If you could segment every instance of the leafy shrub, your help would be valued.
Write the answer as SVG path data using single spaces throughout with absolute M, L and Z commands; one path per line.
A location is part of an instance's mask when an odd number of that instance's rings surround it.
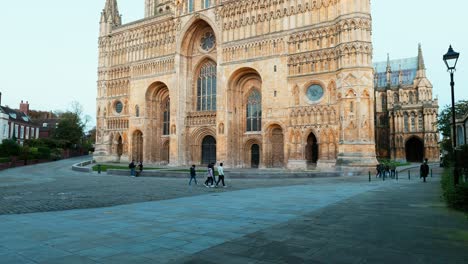
M 2 143 L 0 146 L 0 156 L 7 157 L 12 156 L 16 156 L 20 155 L 21 151 L 21 148 L 17 142 L 13 140 L 7 139 L 5 141 L 4 139 Z
M 468 182 L 461 183 L 455 187 L 454 183 L 453 168 L 445 170 L 441 181 L 443 192 L 444 197 L 448 205 L 453 208 L 458 210 L 462 210 L 468 213 Z

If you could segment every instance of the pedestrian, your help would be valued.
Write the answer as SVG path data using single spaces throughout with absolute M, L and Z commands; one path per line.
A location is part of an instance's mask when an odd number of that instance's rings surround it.
M 390 177 L 390 166 L 389 165 L 385 165 L 385 172 L 384 176 L 386 177 Z
M 213 168 L 211 163 L 210 163 L 207 168 L 207 178 L 204 184 L 207 187 L 212 187 L 214 186 L 213 173 L 214 175 L 213 171 Z
M 379 178 L 381 175 L 381 164 L 377 164 L 376 169 L 377 173 L 376 174 L 376 178 Z
M 428 159 L 425 159 L 424 163 L 420 166 L 420 178 L 423 178 L 423 182 L 426 182 L 426 177 L 428 176 L 429 172 Z
M 391 177 L 392 179 L 396 177 L 396 165 L 394 164 L 393 163 L 390 167 L 391 173 Z
M 98 174 L 101 174 L 102 168 L 101 169 L 101 164 L 98 164 L 97 168 Z
M 196 185 L 197 185 L 196 172 L 196 165 L 192 165 L 190 168 L 190 178 L 189 185 L 191 185 L 192 180 L 194 180 Z
M 135 162 L 133 159 L 129 165 L 131 177 L 135 177 L 135 166 L 136 168 Z
M 217 167 L 218 173 L 218 180 L 216 184 L 216 188 L 221 181 L 222 181 L 223 187 L 226 188 L 224 177 L 223 163 L 219 163 L 221 164 Z
M 142 174 L 143 170 L 143 165 L 141 160 L 138 165 L 138 171 L 139 169 L 138 176 L 140 176 Z

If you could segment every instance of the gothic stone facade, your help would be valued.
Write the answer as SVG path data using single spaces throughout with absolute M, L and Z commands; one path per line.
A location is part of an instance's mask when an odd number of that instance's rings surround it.
M 389 59 L 385 62 L 375 63 L 375 85 L 376 111 L 376 132 L 377 154 L 379 158 L 389 158 L 402 161 L 419 162 L 426 158 L 432 161 L 438 161 L 440 153 L 438 142 L 439 138 L 436 125 L 438 113 L 438 100 L 433 98 L 433 86 L 427 78 L 422 50 L 420 45 L 418 56 L 413 58 L 394 60 Z
M 140 160 L 150 164 L 166 164 L 174 166 L 223 162 L 229 167 L 243 168 L 258 167 L 262 168 L 279 167 L 294 169 L 305 169 L 309 166 L 330 167 L 372 166 L 376 164 L 374 118 L 374 101 L 370 0 L 307 0 L 257 1 L 237 0 L 169 1 L 145 0 L 145 19 L 122 25 L 116 0 L 107 0 L 102 14 L 99 44 L 99 70 L 97 108 L 97 140 L 95 158 L 99 161 L 119 161 Z

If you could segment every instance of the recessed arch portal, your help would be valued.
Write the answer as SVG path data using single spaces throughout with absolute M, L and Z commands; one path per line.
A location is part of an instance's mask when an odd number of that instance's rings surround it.
M 314 133 L 310 133 L 307 139 L 306 152 L 306 156 L 307 164 L 310 165 L 317 164 L 317 163 L 319 156 L 319 151 L 318 142 L 316 137 Z
M 203 139 L 201 148 L 202 155 L 202 159 L 201 163 L 204 164 L 216 163 L 216 139 L 212 136 L 207 136 Z
M 407 140 L 405 146 L 406 158 L 407 162 L 417 162 L 419 163 L 423 161 L 424 157 L 424 144 L 423 140 L 418 137 L 414 136 Z

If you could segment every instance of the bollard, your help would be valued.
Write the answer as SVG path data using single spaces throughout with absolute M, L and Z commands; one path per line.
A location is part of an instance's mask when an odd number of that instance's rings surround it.
M 369 182 L 371 182 L 371 172 L 369 171 L 368 175 L 369 173 Z
M 431 179 L 433 176 L 433 170 L 431 168 Z
M 409 170 L 408 171 L 408 180 L 411 180 L 411 174 Z
M 396 179 L 398 182 L 398 171 L 396 171 L 395 174 Z

